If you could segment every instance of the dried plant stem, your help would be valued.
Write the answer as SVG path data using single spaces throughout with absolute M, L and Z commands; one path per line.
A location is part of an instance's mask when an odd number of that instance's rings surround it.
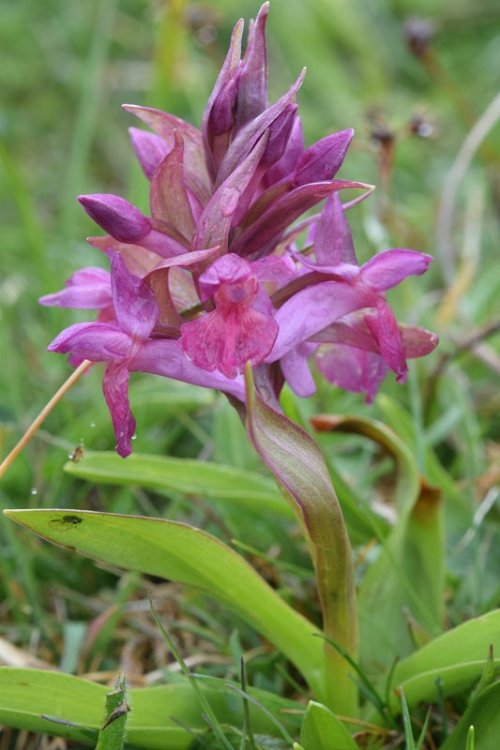
M 446 178 L 443 193 L 443 197 L 439 211 L 437 233 L 441 256 L 441 262 L 444 276 L 447 282 L 451 282 L 454 277 L 456 264 L 454 243 L 452 237 L 453 218 L 456 210 L 458 192 L 467 171 L 473 158 L 487 136 L 500 118 L 500 93 L 491 102 L 472 128 L 468 134 L 456 159 Z
M 2 477 L 16 458 L 22 451 L 35 434 L 46 418 L 61 399 L 79 379 L 94 363 L 88 360 L 86 360 L 78 366 L 70 376 L 56 392 L 28 428 L 19 441 L 3 461 L 0 465 L 0 478 Z

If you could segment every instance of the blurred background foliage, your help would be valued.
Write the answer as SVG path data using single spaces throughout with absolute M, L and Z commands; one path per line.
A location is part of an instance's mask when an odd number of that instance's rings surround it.
M 459 520 L 450 518 L 450 547 L 463 536 L 485 497 L 494 520 L 461 561 L 450 564 L 450 585 L 459 604 L 455 620 L 499 603 L 493 539 L 498 530 L 498 492 L 492 496 L 500 472 L 499 372 L 500 266 L 498 262 L 500 190 L 500 125 L 493 125 L 466 167 L 464 180 L 458 186 L 452 168 L 472 128 L 498 93 L 500 62 L 500 5 L 494 0 L 307 0 L 273 0 L 268 28 L 271 97 L 280 96 L 306 64 L 309 70 L 299 98 L 308 143 L 338 129 L 354 127 L 357 135 L 341 174 L 378 185 L 374 197 L 349 212 L 361 260 L 386 247 L 406 246 L 434 254 L 436 261 L 427 277 L 409 281 L 391 297 L 402 319 L 438 330 L 443 343 L 426 361 L 413 364 L 409 384 L 397 387 L 389 377 L 382 391 L 397 399 L 414 418 L 416 452 L 432 445 L 465 501 Z M 0 256 L 0 449 L 4 455 L 70 371 L 64 358 L 46 354 L 46 345 L 63 326 L 85 318 L 84 313 L 38 308 L 37 296 L 57 290 L 77 267 L 104 262 L 83 238 L 97 231 L 75 201 L 79 193 L 116 192 L 147 210 L 147 186 L 128 144 L 127 127 L 138 124 L 119 108 L 123 102 L 156 106 L 198 124 L 237 17 L 255 15 L 259 6 L 254 0 L 190 2 L 186 0 L 43 0 L 0 0 L 0 214 L 2 245 Z M 56 650 L 71 672 L 76 666 L 71 640 L 84 637 L 77 623 L 134 590 L 135 583 L 116 579 L 87 561 L 72 559 L 18 533 L 1 520 L 5 602 L 0 633 L 26 643 L 36 621 L 40 637 L 59 632 Z M 43 429 L 1 483 L 0 505 L 86 508 L 165 514 L 165 498 L 132 489 L 94 488 L 62 474 L 62 464 L 77 444 L 93 450 L 113 447 L 111 429 L 100 391 L 100 372 L 86 376 L 47 421 Z M 257 463 L 222 399 L 158 379 L 136 376 L 131 398 L 138 418 L 136 450 L 218 460 L 253 469 Z M 386 466 L 359 438 L 325 441 L 326 450 L 341 451 L 345 476 L 358 479 L 358 490 L 369 494 Z M 319 410 L 382 416 L 376 404 L 367 408 L 360 397 L 343 394 L 321 382 L 316 398 L 294 406 L 302 419 Z M 171 497 L 168 514 L 220 530 L 220 522 L 205 505 Z M 443 225 L 443 212 L 456 186 L 451 223 Z M 220 640 L 221 612 L 207 625 Z M 260 523 L 262 550 L 273 543 Z M 79 594 L 92 596 L 102 589 L 101 602 L 78 599 Z M 294 544 L 283 532 L 279 541 L 285 551 Z M 485 577 L 483 563 L 488 557 L 492 575 Z M 52 631 L 47 612 L 60 624 Z M 43 588 L 45 580 L 52 581 L 49 596 Z

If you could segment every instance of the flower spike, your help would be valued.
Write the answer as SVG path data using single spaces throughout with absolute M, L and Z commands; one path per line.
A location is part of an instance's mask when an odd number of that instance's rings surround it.
M 88 239 L 110 261 L 111 273 L 93 266 L 75 272 L 63 290 L 41 297 L 41 304 L 97 310 L 97 321 L 72 324 L 51 342 L 49 350 L 69 354 L 72 365 L 85 360 L 105 363 L 103 390 L 111 414 L 120 456 L 128 455 L 135 423 L 128 402 L 129 372 L 145 372 L 223 391 L 240 402 L 246 401 L 242 374 L 249 362 L 256 370 L 256 381 L 277 409 L 285 381 L 299 396 L 308 396 L 316 389 L 310 366 L 315 361 L 321 373 L 337 386 L 363 393 L 372 401 L 386 373 L 392 370 L 399 382 L 407 377 L 407 359 L 431 353 L 438 339 L 423 329 L 399 324 L 384 294 L 410 276 L 425 273 L 432 258 L 407 248 L 384 250 L 359 266 L 346 212 L 370 194 L 374 187 L 357 180 L 336 179 L 355 132 L 348 127 L 305 146 L 297 99 L 305 71 L 275 103 L 268 102 L 266 29 L 270 5 L 266 1 L 249 27 L 247 44 L 242 56 L 243 20 L 236 22 L 228 51 L 204 111 L 200 129 L 172 114 L 148 107 L 124 105 L 125 110 L 139 118 L 151 131 L 130 128 L 131 143 L 150 187 L 150 217 L 120 196 L 105 194 L 79 196 L 80 204 L 107 235 Z M 362 190 L 354 199 L 345 200 L 344 190 Z M 323 202 L 320 212 L 303 218 L 303 214 Z

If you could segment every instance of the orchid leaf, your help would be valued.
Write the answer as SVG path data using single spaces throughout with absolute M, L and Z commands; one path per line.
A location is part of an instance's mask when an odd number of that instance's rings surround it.
M 164 492 L 200 496 L 266 513 L 271 513 L 281 517 L 293 517 L 292 511 L 270 480 L 256 473 L 224 465 L 179 458 L 164 457 L 135 453 L 125 462 L 113 452 L 86 452 L 81 460 L 76 463 L 69 460 L 64 470 L 73 476 L 102 484 L 134 485 Z
M 468 707 L 455 728 L 441 747 L 440 750 L 465 750 L 471 749 L 476 750 L 497 750 L 500 736 L 500 713 L 498 709 L 500 702 L 500 682 L 496 682 L 477 696 Z M 469 731 L 473 727 L 473 734 Z
M 103 707 L 109 688 L 85 679 L 54 671 L 0 667 L 0 725 L 64 737 L 88 745 L 95 745 L 102 722 Z M 193 735 L 207 728 L 199 701 L 187 681 L 181 680 L 173 684 L 149 688 L 129 689 L 128 701 L 132 709 L 127 716 L 127 741 L 133 746 L 150 750 L 187 750 L 193 739 Z M 241 700 L 223 684 L 218 685 L 214 679 L 209 686 L 202 684 L 201 688 L 221 722 L 241 726 L 243 719 Z M 297 718 L 289 711 L 297 708 L 296 704 L 264 691 L 250 688 L 249 693 L 292 731 L 296 732 Z M 276 735 L 273 722 L 260 710 L 249 703 L 252 725 L 256 731 Z
M 444 554 L 442 509 L 440 492 L 436 489 L 423 485 L 410 514 L 403 514 L 384 544 L 380 556 L 368 570 L 363 580 L 359 593 L 360 627 L 362 647 L 361 656 L 364 666 L 371 671 L 389 667 L 396 658 L 401 658 L 414 650 L 415 646 L 412 636 L 412 626 L 431 635 L 440 633 L 443 604 L 444 570 Z
M 419 449 L 415 425 L 411 416 L 400 403 L 385 394 L 378 394 L 376 402 L 377 409 L 381 414 L 383 419 L 405 443 L 414 455 L 418 455 Z M 458 490 L 451 477 L 440 463 L 430 445 L 426 444 L 423 451 L 424 472 L 427 481 L 441 488 L 446 496 L 454 499 L 463 505 L 463 493 Z
M 308 705 L 301 729 L 300 742 L 303 750 L 345 750 L 358 750 L 358 746 L 348 731 L 335 715 L 325 706 L 311 700 Z
M 495 610 L 485 615 L 472 619 L 441 635 L 414 653 L 398 662 L 395 668 L 391 682 L 394 689 L 402 687 L 409 705 L 413 706 L 422 701 L 433 702 L 437 697 L 436 680 L 440 681 L 440 688 L 444 696 L 456 694 L 468 688 L 481 677 L 489 658 L 491 644 L 495 653 L 500 653 L 500 610 Z M 395 692 L 393 698 L 393 708 L 398 711 L 398 699 Z M 497 658 L 495 665 L 496 674 L 500 673 L 500 662 Z
M 251 367 L 247 366 L 246 375 L 247 397 L 247 430 L 252 444 L 274 476 L 288 501 L 295 512 L 304 532 L 315 568 L 319 596 L 322 609 L 325 635 L 339 644 L 344 651 L 353 656 L 357 646 L 356 609 L 350 545 L 338 500 L 335 494 L 320 448 L 310 435 L 264 402 L 255 389 Z M 348 715 L 356 712 L 356 688 L 350 677 L 351 667 L 341 654 L 325 642 L 325 670 L 327 681 L 328 702 L 337 711 Z
M 404 656 L 414 649 L 410 628 L 413 621 L 431 633 L 439 632 L 442 612 L 442 593 L 444 577 L 444 560 L 441 503 L 439 491 L 422 484 L 415 460 L 409 448 L 394 431 L 380 422 L 365 417 L 318 415 L 312 418 L 313 427 L 321 431 L 333 430 L 364 435 L 375 442 L 395 459 L 397 467 L 395 490 L 395 502 L 399 515 L 396 525 L 383 546 L 380 555 L 365 575 L 359 593 L 359 603 L 361 642 L 361 659 L 365 667 L 372 671 L 389 667 L 396 657 Z
M 358 434 L 366 437 L 374 442 L 393 457 L 397 464 L 397 474 L 395 492 L 397 508 L 401 511 L 408 510 L 412 508 L 418 496 L 420 488 L 420 479 L 417 465 L 410 449 L 394 431 L 379 421 L 365 417 L 357 416 L 321 415 L 312 416 L 311 421 L 314 428 L 321 432 L 332 431 Z
M 195 587 L 224 603 L 282 651 L 299 669 L 313 688 L 319 687 L 322 651 L 319 639 L 312 637 L 317 628 L 285 603 L 242 557 L 213 536 L 186 524 L 160 519 L 85 511 L 44 510 L 5 510 L 8 517 L 47 540 L 83 555 L 126 569 L 153 575 Z

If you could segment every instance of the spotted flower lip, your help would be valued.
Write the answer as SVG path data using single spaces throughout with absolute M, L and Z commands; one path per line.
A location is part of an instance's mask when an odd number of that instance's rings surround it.
M 73 363 L 85 359 L 106 364 L 102 389 L 112 417 L 119 455 L 129 455 L 135 423 L 127 397 L 130 372 L 145 372 L 217 389 L 240 401 L 245 401 L 242 373 L 248 361 L 257 369 L 260 383 L 268 383 L 276 406 L 285 381 L 301 397 L 315 392 L 312 362 L 330 382 L 373 399 L 386 373 L 391 370 L 401 382 L 407 375 L 407 359 L 431 353 L 438 339 L 426 330 L 399 324 L 384 294 L 409 276 L 425 273 L 432 257 L 406 248 L 383 250 L 362 265 L 358 264 L 346 211 L 369 196 L 374 187 L 363 182 L 337 177 L 355 132 L 348 126 L 309 145 L 305 143 L 297 99 L 305 76 L 305 68 L 282 96 L 270 104 L 267 90 L 268 64 L 265 35 L 270 3 L 265 3 L 250 26 L 246 50 L 242 52 L 243 20 L 234 26 L 229 49 L 203 113 L 200 129 L 172 114 L 149 107 L 125 104 L 123 108 L 151 130 L 130 127 L 131 144 L 149 185 L 149 208 L 140 209 L 121 197 L 104 193 L 78 197 L 83 209 L 107 235 L 88 239 L 111 265 L 111 273 L 94 265 L 75 272 L 62 290 L 40 298 L 43 305 L 96 310 L 98 320 L 71 325 L 50 343 L 49 350 L 69 354 Z M 320 212 L 301 220 L 304 213 L 322 204 Z M 356 197 L 345 200 L 345 190 L 357 190 Z
M 255 305 L 259 291 L 259 281 L 250 264 L 235 254 L 227 254 L 216 261 L 199 279 L 202 298 L 213 297 L 216 309 L 195 320 L 185 323 L 181 327 L 181 337 L 183 349 L 189 358 L 198 366 L 209 371 L 218 370 L 229 378 L 234 378 L 238 373 L 242 373 L 247 362 L 258 365 L 271 350 L 278 333 L 278 326 L 271 314 L 258 311 Z

